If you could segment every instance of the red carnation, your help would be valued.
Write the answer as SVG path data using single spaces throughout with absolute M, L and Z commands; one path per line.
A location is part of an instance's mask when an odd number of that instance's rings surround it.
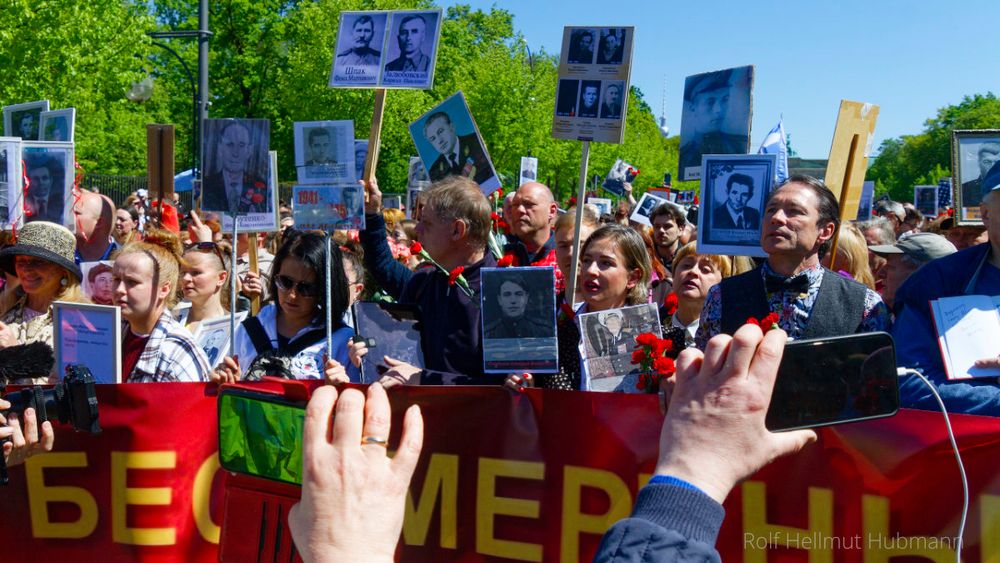
M 771 312 L 762 320 L 761 324 L 762 328 L 769 330 L 777 325 L 780 319 L 779 315 L 775 312 Z
M 750 317 L 746 320 L 745 324 L 751 324 L 755 325 L 760 326 L 760 322 L 754 317 Z
M 643 373 L 640 373 L 637 380 L 636 385 L 636 389 L 641 390 L 645 390 L 647 386 L 647 374 Z
M 653 333 L 648 332 L 639 334 L 636 338 L 636 343 L 641 346 L 654 346 L 657 340 L 657 337 Z
M 464 271 L 464 266 L 459 266 L 449 272 L 449 285 L 454 285 L 457 279 L 461 276 Z
M 505 255 L 496 262 L 499 267 L 508 267 L 512 265 L 514 260 L 513 255 Z
M 419 254 L 423 251 L 422 246 L 420 242 L 413 242 L 411 246 L 410 247 L 410 253 L 414 255 L 418 255 Z
M 638 364 L 645 359 L 645 354 L 644 350 L 640 349 L 635 349 L 632 354 L 631 361 L 632 364 Z
M 657 373 L 664 376 L 672 375 L 675 371 L 675 365 L 672 359 L 665 357 L 659 357 L 654 362 L 653 366 Z
M 679 305 L 677 293 L 672 292 L 668 294 L 664 301 L 664 306 L 665 310 L 668 315 L 673 315 L 677 310 Z
M 569 205 L 572 206 L 576 204 L 577 202 L 577 198 L 574 196 L 572 196 L 569 200 Z
M 254 204 L 258 204 L 262 202 L 263 202 L 264 198 L 263 194 L 257 193 L 256 193 L 252 196 L 251 200 Z
M 500 218 L 499 214 L 498 214 L 495 212 L 491 212 L 491 219 L 494 221 L 498 221 Z
M 653 356 L 661 356 L 665 353 L 671 351 L 673 348 L 673 341 L 666 339 L 657 339 L 653 346 Z

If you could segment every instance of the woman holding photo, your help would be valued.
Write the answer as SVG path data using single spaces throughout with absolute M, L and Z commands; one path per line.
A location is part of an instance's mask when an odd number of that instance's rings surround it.
M 285 239 L 274 258 L 270 283 L 269 302 L 256 317 L 250 317 L 237 328 L 232 349 L 233 356 L 224 358 L 211 376 L 214 381 L 258 380 L 265 375 L 277 376 L 295 379 L 325 379 L 331 383 L 360 381 L 360 373 L 348 360 L 348 344 L 354 331 L 343 322 L 348 300 L 348 285 L 341 252 L 337 246 L 331 249 L 332 264 L 326 265 L 326 236 L 313 232 L 286 231 Z M 326 324 L 332 322 L 331 334 L 333 358 L 326 359 Z M 331 291 L 331 308 L 327 312 L 325 304 L 325 288 L 329 274 Z
M 122 373 L 127 382 L 194 382 L 207 380 L 210 368 L 205 354 L 196 344 L 190 332 L 173 319 L 169 309 L 176 303 L 181 257 L 181 244 L 178 236 L 167 230 L 147 229 L 143 241 L 130 242 L 116 257 L 113 268 L 114 278 L 114 302 L 120 307 L 123 320 Z

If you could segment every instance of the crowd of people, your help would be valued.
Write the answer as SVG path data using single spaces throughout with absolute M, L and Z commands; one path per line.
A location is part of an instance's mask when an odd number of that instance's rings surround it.
M 408 218 L 398 209 L 382 209 L 382 192 L 376 179 L 361 182 L 365 195 L 365 229 L 335 232 L 328 264 L 325 233 L 296 230 L 291 210 L 281 205 L 279 233 L 239 235 L 235 241 L 222 233 L 218 217 L 180 212 L 174 204 L 150 202 L 144 192 L 132 195 L 120 209 L 106 196 L 84 191 L 74 205 L 75 229 L 43 221 L 28 222 L 0 250 L 0 267 L 5 275 L 0 301 L 0 349 L 53 343 L 52 302 L 96 302 L 97 278 L 110 272 L 110 303 L 121 308 L 123 382 L 231 382 L 271 376 L 359 383 L 361 359 L 374 351 L 355 335 L 349 306 L 357 300 L 387 300 L 418 308 L 423 367 L 384 357 L 379 389 L 402 385 L 468 384 L 576 390 L 585 389 L 579 315 L 650 303 L 659 307 L 663 334 L 674 343 L 679 378 L 686 348 L 712 353 L 721 335 L 738 336 L 750 320 L 774 316 L 778 327 L 793 340 L 889 330 L 896 339 L 898 366 L 919 369 L 932 380 L 951 411 L 1000 416 L 1000 390 L 995 379 L 950 381 L 945 374 L 928 301 L 961 294 L 1000 295 L 1000 165 L 982 180 L 981 226 L 956 225 L 951 213 L 925 218 L 909 204 L 881 200 L 869 221 L 842 223 L 835 195 L 818 179 L 795 175 L 769 193 L 762 208 L 760 244 L 767 258 L 702 254 L 697 251 L 697 210 L 665 202 L 650 214 L 651 227 L 629 222 L 629 207 L 636 204 L 628 184 L 618 213 L 601 215 L 593 205 L 583 204 L 579 260 L 573 264 L 576 206 L 563 211 L 547 185 L 531 181 L 504 196 L 502 190 L 487 197 L 473 179 L 451 175 L 429 186 Z M 553 267 L 559 366 L 558 373 L 485 373 L 483 358 L 483 315 L 477 293 L 483 268 Z M 4 422 L 0 434 L 19 437 L 3 449 L 12 462 L 51 446 L 51 426 L 31 424 L 22 432 L 16 418 Z M 242 319 L 225 356 L 199 346 L 193 335 L 201 324 L 238 313 Z M 937 409 L 931 393 L 910 376 L 899 380 L 903 407 Z M 12 382 L 47 384 L 58 377 L 51 366 Z M 661 494 L 684 495 L 685 484 L 667 480 Z M 1000 356 L 981 358 L 977 366 L 1000 368 Z M 574 295 L 566 295 L 572 278 L 576 279 Z M 458 277 L 471 291 L 457 290 Z M 238 296 L 229 294 L 234 275 Z

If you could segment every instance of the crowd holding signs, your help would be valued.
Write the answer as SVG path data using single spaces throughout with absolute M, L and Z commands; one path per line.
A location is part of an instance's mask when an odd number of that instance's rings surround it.
M 431 89 L 442 24 L 441 10 L 342 12 L 328 86 L 377 89 L 370 138 L 357 140 L 353 120 L 319 120 L 294 123 L 296 182 L 288 205 L 278 199 L 277 154 L 270 150 L 270 121 L 261 118 L 205 120 L 198 211 L 183 215 L 162 186 L 153 202 L 142 189 L 119 209 L 106 197 L 80 189 L 74 180 L 74 109 L 50 110 L 47 100 L 4 107 L 5 137 L 0 138 L 0 221 L 8 232 L 0 258 L 7 279 L 0 301 L 0 372 L 17 384 L 58 382 L 72 366 L 85 366 L 99 383 L 212 382 L 234 386 L 272 376 L 333 384 L 370 383 L 367 421 L 343 422 L 340 409 L 329 443 L 329 410 L 351 400 L 359 417 L 366 400 L 354 391 L 317 390 L 303 435 L 288 459 L 357 454 L 389 443 L 387 389 L 400 385 L 497 385 L 522 394 L 531 389 L 660 394 L 667 414 L 657 474 L 638 499 L 635 517 L 613 527 L 599 551 L 610 559 L 640 552 L 646 537 L 677 538 L 680 554 L 707 554 L 722 517 L 697 520 L 678 508 L 714 512 L 734 484 L 780 454 L 796 451 L 816 435 L 802 427 L 894 415 L 898 407 L 938 408 L 919 380 L 909 375 L 896 384 L 896 369 L 920 368 L 951 411 L 1000 416 L 1000 300 L 1000 131 L 954 131 L 953 212 L 944 211 L 940 186 L 915 186 L 914 205 L 872 200 L 874 186 L 863 181 L 879 107 L 867 103 L 841 102 L 825 180 L 788 174 L 783 152 L 749 153 L 754 66 L 742 66 L 687 77 L 678 166 L 681 180 L 701 180 L 699 193 L 662 188 L 634 197 L 632 183 L 639 172 L 622 155 L 600 184 L 612 198 L 585 197 L 590 142 L 619 143 L 624 139 L 635 28 L 578 25 L 564 30 L 551 135 L 583 145 L 578 198 L 564 208 L 538 179 L 545 160 L 522 157 L 517 188 L 503 185 L 463 92 L 451 94 L 408 125 L 416 154 L 409 162 L 405 197 L 384 195 L 374 175 L 387 88 Z M 860 333 L 871 343 L 825 363 L 862 374 L 803 373 L 797 388 L 777 366 L 785 340 L 824 339 L 827 351 Z M 312 495 L 349 496 L 350 478 L 335 486 L 310 477 L 309 462 L 297 468 L 304 501 L 289 518 L 296 542 L 329 522 L 313 516 Z M 422 434 L 419 410 L 409 410 L 396 464 L 379 455 L 365 458 L 404 483 L 413 475 Z M 733 446 L 709 447 L 737 432 L 755 432 L 732 475 L 706 477 L 683 470 L 733 459 Z M 402 526 L 402 489 L 365 508 L 385 517 L 390 554 Z M 707 436 L 690 410 L 703 403 L 736 421 Z M 806 422 L 777 428 L 763 419 L 776 379 L 781 412 Z M 226 426 L 274 421 L 266 412 L 232 407 Z M 783 352 L 807 366 L 810 351 L 793 346 Z M 55 358 L 35 363 L 38 343 L 48 346 Z M 735 393 L 742 403 L 712 400 L 721 393 Z M 342 553 L 368 554 L 353 544 Z

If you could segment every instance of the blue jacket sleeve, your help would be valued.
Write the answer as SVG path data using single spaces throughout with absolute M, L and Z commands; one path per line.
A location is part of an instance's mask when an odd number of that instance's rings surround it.
M 664 562 L 679 561 L 690 562 L 703 561 L 720 562 L 720 557 L 714 546 L 724 515 L 723 507 L 700 491 L 668 484 L 649 484 L 640 491 L 631 517 L 617 522 L 605 534 L 594 558 L 595 562 Z
M 384 219 L 381 214 L 365 214 L 366 228 L 358 235 L 364 251 L 365 267 L 381 288 L 398 301 L 403 289 L 414 273 L 394 259 L 386 239 L 387 235 Z
M 994 379 L 984 380 L 949 381 L 945 374 L 935 328 L 931 319 L 921 311 L 907 305 L 902 308 L 894 324 L 892 333 L 897 349 L 897 364 L 901 367 L 919 369 L 935 386 L 949 412 L 994 416 L 1000 416 L 1000 389 L 994 383 Z M 900 402 L 902 407 L 937 411 L 941 409 L 932 393 L 917 376 L 907 375 L 899 379 Z

